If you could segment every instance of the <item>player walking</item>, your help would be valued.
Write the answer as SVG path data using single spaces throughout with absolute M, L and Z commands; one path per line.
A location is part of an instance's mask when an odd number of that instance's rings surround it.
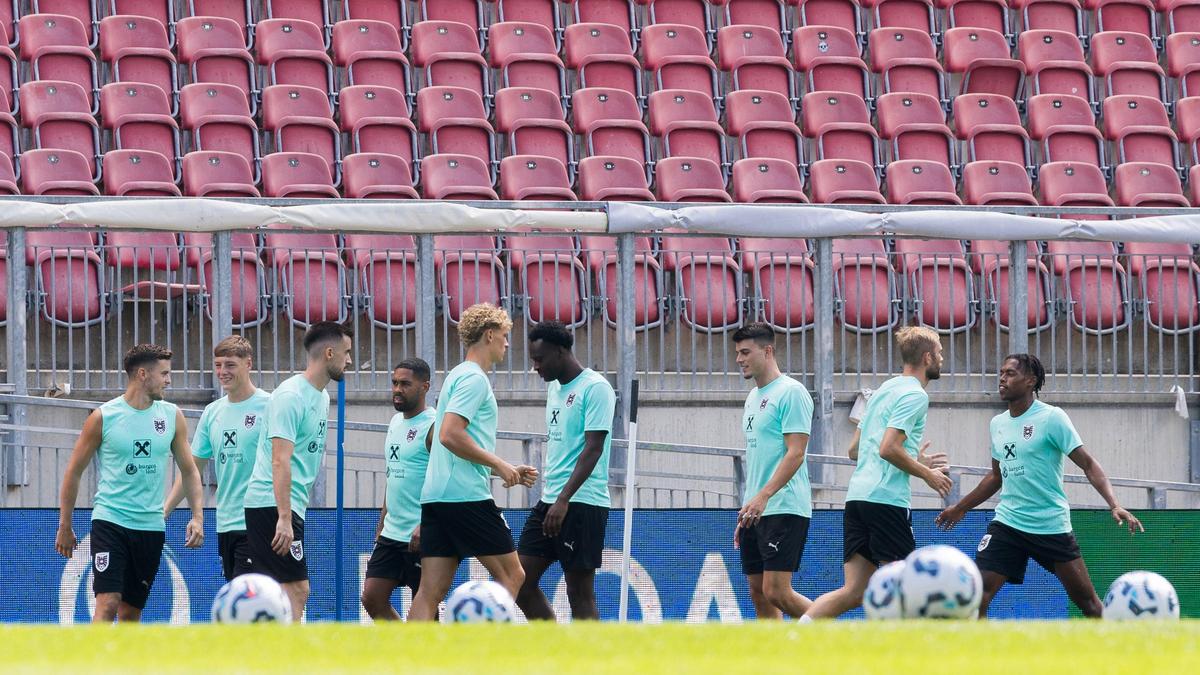
M 244 502 L 246 529 L 254 572 L 267 574 L 282 584 L 292 603 L 293 617 L 301 619 L 310 590 L 304 545 L 304 520 L 310 492 L 318 474 L 325 448 L 330 397 L 325 389 L 330 381 L 341 381 L 350 362 L 351 332 L 347 327 L 328 321 L 311 324 L 303 339 L 303 347 L 307 355 L 307 369 L 282 382 L 273 393 L 266 409 L 265 420 Z
M 94 457 L 99 457 L 98 482 L 92 514 L 91 541 L 96 602 L 93 623 L 139 621 L 158 571 L 165 539 L 164 502 L 168 456 L 174 456 L 193 516 L 186 526 L 185 547 L 196 548 L 203 544 L 203 495 L 200 479 L 189 448 L 185 418 L 175 405 L 162 400 L 170 381 L 172 351 L 155 344 L 138 344 L 125 353 L 123 365 L 127 376 L 126 393 L 105 403 L 88 416 L 72 452 L 60 490 L 60 522 L 56 537 L 56 551 L 71 558 L 78 544 L 71 524 L 81 476 Z
M 429 621 L 437 619 L 437 606 L 449 589 L 461 559 L 475 556 L 490 574 L 515 597 L 523 582 L 524 574 L 514 548 L 511 533 L 492 497 L 488 474 L 498 475 L 506 488 L 519 484 L 530 486 L 538 472 L 529 466 L 513 466 L 495 454 L 498 406 L 486 373 L 505 357 L 512 323 L 506 311 L 484 302 L 466 309 L 458 326 L 459 337 L 467 349 L 467 359 L 448 373 L 438 399 L 429 464 L 421 495 L 421 539 L 422 581 L 408 616 L 410 621 Z
M 216 460 L 216 528 L 223 575 L 227 580 L 252 571 L 243 504 L 247 486 L 254 464 L 265 411 L 270 397 L 269 393 L 255 387 L 251 378 L 253 349 L 243 336 L 235 335 L 222 340 L 214 349 L 213 369 L 225 395 L 206 406 L 193 435 L 191 447 L 198 471 L 202 473 L 209 460 Z M 168 517 L 182 499 L 183 483 L 178 476 L 166 500 L 163 516 Z
M 799 570 L 811 518 L 811 489 L 805 455 L 810 435 L 814 406 L 811 396 L 803 384 L 781 373 L 776 359 L 774 331 L 764 323 L 751 323 L 737 330 L 733 335 L 737 363 L 745 379 L 753 379 L 756 386 L 747 394 L 741 426 L 746 440 L 746 481 L 744 493 L 748 499 L 740 511 L 734 534 L 734 547 L 740 548 L 743 571 L 746 575 L 757 618 L 762 619 L 781 619 L 783 613 L 800 618 L 813 602 L 793 589 L 792 576 Z
M 819 597 L 806 612 L 805 619 L 836 617 L 860 605 L 870 576 L 878 566 L 904 558 L 915 549 L 910 510 L 911 498 L 910 475 L 920 478 L 943 498 L 951 487 L 944 453 L 926 455 L 927 443 L 922 444 L 929 402 L 925 389 L 929 382 L 940 377 L 943 358 L 939 336 L 933 330 L 923 327 L 905 327 L 898 331 L 896 337 L 903 365 L 902 374 L 887 381 L 873 393 L 847 453 L 858 462 L 848 485 L 844 515 L 844 583 L 842 587 Z
M 430 387 L 431 373 L 429 365 L 422 359 L 412 358 L 401 361 L 394 369 L 392 379 L 392 403 L 397 412 L 390 421 L 385 441 L 385 459 L 387 471 L 385 500 L 377 527 L 375 545 L 368 563 L 361 601 L 364 608 L 374 620 L 399 620 L 400 616 L 391 604 L 391 594 L 399 586 L 408 586 L 415 594 L 419 588 L 421 571 L 420 550 L 420 495 L 427 470 L 435 411 L 427 406 L 426 399 Z
M 1016 353 L 1005 358 L 999 374 L 999 395 L 1009 409 L 991 419 L 989 430 L 993 470 L 970 493 L 938 515 L 935 522 L 944 530 L 950 530 L 970 511 L 999 491 L 1001 495 L 993 520 L 977 548 L 976 562 L 982 574 L 984 590 L 979 616 L 984 617 L 993 598 L 1005 583 L 1022 584 L 1030 557 L 1060 580 L 1069 597 L 1087 617 L 1101 617 L 1102 607 L 1072 530 L 1069 505 L 1063 486 L 1063 459 L 1065 455 L 1081 468 L 1093 487 L 1104 499 L 1118 525 L 1126 525 L 1131 533 L 1144 530 L 1139 520 L 1119 504 L 1103 468 L 1087 451 L 1065 412 L 1036 398 L 1045 381 L 1045 370 L 1036 355 Z
M 594 590 L 595 571 L 601 567 L 610 499 L 608 488 L 611 435 L 616 398 L 613 388 L 603 376 L 582 366 L 572 352 L 574 338 L 561 322 L 549 321 L 537 324 L 528 334 L 529 354 L 534 370 L 548 383 L 546 411 L 547 440 L 542 497 L 533 508 L 521 534 L 517 550 L 526 579 L 515 600 L 529 619 L 555 620 L 555 614 L 538 583 L 550 565 L 557 560 L 562 566 L 573 619 L 599 619 Z

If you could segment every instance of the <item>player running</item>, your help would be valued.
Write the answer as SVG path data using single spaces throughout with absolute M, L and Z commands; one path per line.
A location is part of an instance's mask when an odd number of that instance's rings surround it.
M 1000 370 L 998 390 L 1001 400 L 1008 404 L 1008 410 L 992 418 L 989 428 L 993 472 L 984 477 L 974 490 L 938 515 L 935 522 L 944 530 L 950 530 L 970 511 L 999 491 L 1001 495 L 993 520 L 977 548 L 976 562 L 982 574 L 984 591 L 979 616 L 985 617 L 991 601 L 1005 583 L 1022 584 L 1030 557 L 1060 580 L 1071 601 L 1075 603 L 1086 617 L 1101 617 L 1102 605 L 1091 581 L 1072 530 L 1069 505 L 1063 486 L 1063 456 L 1069 457 L 1082 470 L 1093 487 L 1105 500 L 1117 525 L 1126 525 L 1132 533 L 1145 530 L 1139 520 L 1119 504 L 1102 466 L 1087 452 L 1065 411 L 1036 398 L 1045 381 L 1045 370 L 1037 357 L 1030 354 L 1007 355 Z
M 196 548 L 203 544 L 203 494 L 199 475 L 189 450 L 186 421 L 177 406 L 162 399 L 170 382 L 172 351 L 155 344 L 138 344 L 125 353 L 123 365 L 128 377 L 126 393 L 101 405 L 87 417 L 71 455 L 60 490 L 60 522 L 56 537 L 56 551 L 70 559 L 78 544 L 71 524 L 81 476 L 94 457 L 99 458 L 97 491 L 93 503 L 90 547 L 93 559 L 95 604 L 93 623 L 139 622 L 158 570 L 165 539 L 164 504 L 168 455 L 173 456 L 179 470 L 192 514 L 186 528 L 185 547 Z
M 361 600 L 363 607 L 374 621 L 400 619 L 390 600 L 392 592 L 399 586 L 408 586 L 415 594 L 419 588 L 421 572 L 420 549 L 420 496 L 428 464 L 435 410 L 427 406 L 426 399 L 430 387 L 431 373 L 429 365 L 422 359 L 412 358 L 401 361 L 395 368 L 392 377 L 392 403 L 397 412 L 390 421 L 384 445 L 387 471 L 385 500 L 377 527 L 375 545 L 367 565 L 365 582 Z
M 930 381 L 941 377 L 942 347 L 937 333 L 926 327 L 905 327 L 896 332 L 896 337 L 903 366 L 902 374 L 887 381 L 874 392 L 849 447 L 848 454 L 857 464 L 848 484 L 844 514 L 844 583 L 842 587 L 818 598 L 806 612 L 805 620 L 836 617 L 860 605 L 871 574 L 881 565 L 903 559 L 916 548 L 911 523 L 911 497 L 910 476 L 918 477 L 944 498 L 951 487 L 945 453 L 926 454 L 929 443 L 922 444 L 929 402 L 925 389 Z
M 811 396 L 803 384 L 781 373 L 776 360 L 774 331 L 764 323 L 751 323 L 737 330 L 733 335 L 737 363 L 745 379 L 753 379 L 756 385 L 747 396 L 741 425 L 746 441 L 746 478 L 744 494 L 749 497 L 739 513 L 734 535 L 734 547 L 740 548 L 743 571 L 746 575 L 757 619 L 781 619 L 783 613 L 800 618 L 812 604 L 811 600 L 792 589 L 792 576 L 798 571 L 805 546 L 812 512 L 810 483 L 805 455 L 810 435 L 814 406 Z
M 514 548 L 511 533 L 492 496 L 488 474 L 498 475 L 506 488 L 519 484 L 531 486 L 538 472 L 530 466 L 513 466 L 495 454 L 498 407 L 486 372 L 504 359 L 513 322 L 505 311 L 486 302 L 469 307 L 461 317 L 457 332 L 467 349 L 466 360 L 448 373 L 438 399 L 429 465 L 421 494 L 421 539 L 422 581 L 409 613 L 409 621 L 431 621 L 437 618 L 437 604 L 445 597 L 462 558 L 476 557 L 499 584 L 515 597 L 523 582 L 524 574 Z
M 254 572 L 266 574 L 282 584 L 291 601 L 293 617 L 300 621 L 310 590 L 304 545 L 304 520 L 310 492 L 319 472 L 325 448 L 330 398 L 325 389 L 330 381 L 341 381 L 350 362 L 351 332 L 347 327 L 333 322 L 324 321 L 312 324 L 306 332 L 302 343 L 307 356 L 307 369 L 282 382 L 273 393 L 266 409 L 265 420 L 244 502 L 248 543 Z
M 234 335 L 223 340 L 214 348 L 213 369 L 225 395 L 206 406 L 194 432 L 191 447 L 198 471 L 202 472 L 209 461 L 216 458 L 216 528 L 223 575 L 227 581 L 253 570 L 247 537 L 243 503 L 249 478 L 253 469 L 269 393 L 255 387 L 251 378 L 253 349 L 243 336 Z M 178 476 L 166 500 L 163 516 L 168 517 L 182 499 L 183 485 Z
M 541 499 L 533 508 L 521 534 L 517 550 L 526 579 L 515 600 L 529 619 L 555 620 L 555 614 L 538 583 L 550 565 L 557 560 L 562 567 L 573 619 L 599 619 L 594 590 L 595 571 L 601 567 L 610 499 L 608 488 L 611 435 L 616 398 L 612 385 L 599 373 L 583 367 L 572 352 L 574 338 L 561 322 L 549 321 L 537 324 L 528 334 L 529 354 L 534 370 L 548 383 L 546 413 L 548 437 Z

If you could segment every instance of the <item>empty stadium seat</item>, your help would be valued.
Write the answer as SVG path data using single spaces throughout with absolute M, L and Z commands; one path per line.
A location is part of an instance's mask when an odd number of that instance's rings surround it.
M 945 121 L 944 111 L 939 101 L 925 94 L 915 93 L 892 93 L 881 96 L 877 101 L 877 112 L 880 137 L 891 142 L 891 160 L 929 160 L 939 162 L 946 167 L 957 169 L 956 141 Z
M 185 86 L 180 92 L 181 124 L 190 136 L 191 145 L 195 150 L 232 152 L 241 156 L 254 171 L 251 183 L 257 183 L 259 174 L 259 127 L 251 116 L 249 104 L 242 90 L 235 85 L 214 83 L 196 83 Z
M 255 184 L 252 166 L 243 156 L 237 153 L 218 151 L 195 151 L 183 156 L 183 175 L 184 195 L 195 197 L 256 197 L 260 196 Z
M 95 0 L 28 0 L 29 14 L 34 15 L 42 14 L 49 15 L 65 15 L 77 20 L 84 30 L 85 39 L 83 43 L 88 49 L 95 49 L 98 43 L 97 26 L 100 20 L 103 10 Z M 23 26 L 20 33 L 24 33 Z
M 328 163 L 320 155 L 298 152 L 279 152 L 265 156 L 262 161 L 263 187 L 264 196 L 282 198 L 307 198 L 316 199 L 330 197 L 335 199 L 339 196 L 334 186 L 333 178 Z
M 268 20 L 300 20 L 313 24 L 319 28 L 323 36 L 323 45 L 326 50 L 330 45 L 329 34 L 331 10 L 327 0 L 261 0 L 261 16 Z M 261 25 L 267 21 L 260 21 L 256 26 L 256 32 Z
M 1117 167 L 1115 171 L 1114 192 L 1117 204 L 1121 206 L 1173 207 L 1189 208 L 1190 204 L 1183 194 L 1182 184 L 1178 173 L 1171 167 L 1163 164 L 1151 162 L 1128 162 Z
M 803 166 L 805 161 L 803 136 L 796 122 L 792 106 L 784 96 L 776 92 L 751 90 L 730 92 L 726 100 L 726 121 L 729 134 L 740 143 L 740 155 L 745 158 L 777 158 L 788 162 L 795 166 Z
M 1129 95 L 1119 95 L 1106 98 L 1103 104 L 1103 117 L 1106 138 L 1114 143 L 1116 154 L 1114 164 L 1145 161 L 1156 162 L 1182 170 L 1176 136 L 1171 127 L 1165 107 L 1161 101 L 1152 97 Z
M 178 124 L 170 113 L 170 104 L 167 94 L 153 84 L 133 82 L 122 82 L 107 84 L 101 91 L 101 117 L 104 123 L 104 128 L 112 134 L 112 147 L 119 149 L 145 150 L 157 153 L 165 157 L 172 167 L 172 182 L 176 182 L 180 176 L 181 143 Z
M 1167 30 L 1161 32 L 1168 34 L 1173 34 L 1181 32 L 1200 32 L 1200 4 L 1195 0 L 1166 0 L 1160 3 L 1162 10 L 1167 21 Z
M 10 2 L 0 3 L 0 45 L 12 47 L 17 46 L 18 40 L 17 20 L 20 15 L 17 0 L 8 0 Z
M 1178 100 L 1175 104 L 1175 119 L 1179 140 L 1187 145 L 1189 157 L 1184 157 L 1184 162 L 1193 165 L 1200 164 L 1200 115 L 1200 97 L 1191 97 Z
M 232 232 L 231 237 L 231 304 L 233 328 L 241 329 L 257 326 L 268 319 L 268 297 L 266 268 L 258 255 L 255 235 L 247 232 Z M 211 320 L 213 316 L 212 290 L 215 286 L 213 263 L 213 236 L 206 233 L 183 233 L 184 263 L 190 275 L 200 286 L 201 299 L 206 316 Z M 219 165 L 227 169 L 232 165 L 224 163 Z M 188 164 L 185 160 L 185 181 Z M 226 152 L 232 158 L 238 157 Z
M 811 327 L 815 321 L 814 268 L 805 238 L 758 238 L 744 237 L 738 242 L 743 272 L 750 275 L 755 298 L 761 302 L 755 318 L 762 320 L 774 329 L 781 332 L 797 332 Z
M 879 189 L 878 175 L 870 164 L 850 159 L 828 159 L 814 162 L 810 166 L 809 180 L 812 192 L 812 202 L 820 204 L 832 204 L 845 203 L 849 204 L 886 203 Z
M 640 29 L 633 0 L 563 0 L 572 6 L 574 23 L 600 23 L 618 26 L 628 37 L 632 45 L 636 49 L 640 40 Z
M 732 201 L 725 189 L 725 181 L 720 167 L 710 160 L 697 157 L 677 157 L 661 159 L 657 164 L 656 177 L 656 188 L 658 199 L 663 201 L 694 202 L 728 202 Z
M 13 160 L 7 154 L 0 157 L 0 194 L 5 194 L 16 195 L 21 193 L 17 184 L 17 177 Z
M 680 308 L 680 320 L 688 327 L 703 332 L 716 332 L 735 328 L 741 324 L 742 269 L 735 257 L 730 240 L 722 237 L 687 237 L 678 232 L 668 231 L 660 238 L 664 271 L 674 274 L 675 295 Z
M 180 280 L 183 266 L 178 235 L 172 232 L 162 231 L 142 232 L 116 229 L 106 231 L 104 238 L 105 261 L 110 271 L 111 286 L 123 301 L 167 301 L 202 292 L 200 285 L 187 285 Z M 164 160 L 162 168 L 166 168 L 165 158 L 159 158 Z M 119 171 L 114 163 L 113 170 Z
M 375 327 L 391 330 L 402 330 L 416 326 L 418 305 L 416 276 L 417 270 L 416 245 L 411 235 L 384 234 L 359 234 L 347 233 L 344 238 L 344 252 L 355 278 L 357 301 Z M 349 186 L 350 174 L 348 169 L 346 181 Z M 351 166 L 347 157 L 347 169 Z
M 332 61 L 325 50 L 323 31 L 321 27 L 304 20 L 289 18 L 285 19 L 267 19 L 256 24 L 255 31 L 257 62 L 267 70 L 264 85 L 296 85 L 316 88 L 331 97 L 335 89 Z M 332 109 L 332 97 L 328 105 Z
M 512 155 L 501 160 L 500 173 L 501 199 L 510 200 L 574 201 L 576 197 L 570 186 L 565 165 L 553 157 L 530 155 Z
M 556 38 L 556 47 L 561 47 L 562 27 L 559 15 L 558 0 L 488 0 L 494 7 L 495 22 L 523 22 L 536 24 L 545 27 Z
M 350 135 L 350 145 L 352 153 L 385 153 L 397 156 L 409 164 L 410 181 L 419 175 L 419 134 L 409 115 L 406 97 L 399 90 L 381 86 L 359 85 L 344 88 L 339 94 L 339 113 L 342 131 Z
M 796 164 L 785 160 L 760 157 L 742 159 L 734 163 L 732 173 L 732 182 L 735 201 L 750 203 L 807 203 L 802 180 Z
M 18 70 L 19 59 L 12 49 L 0 43 L 0 97 L 0 112 L 17 112 L 17 91 L 20 83 L 19 68 Z
M 915 160 L 900 160 L 890 163 L 887 168 L 886 184 L 890 203 L 901 204 L 957 205 L 962 203 L 956 193 L 955 180 L 948 167 L 941 162 L 917 159 Z
M 582 199 L 592 201 L 654 201 L 654 195 L 649 189 L 643 165 L 631 158 L 616 156 L 592 156 L 580 161 L 578 176 L 579 180 L 579 194 Z
M 471 89 L 485 101 L 490 102 L 491 78 L 489 67 L 480 52 L 475 32 L 467 25 L 450 21 L 423 21 L 412 27 L 412 39 L 411 56 L 414 67 L 423 69 L 423 87 L 436 86 L 451 86 Z
M 187 0 L 188 9 L 187 13 L 189 17 L 207 17 L 227 19 L 235 23 L 239 31 L 243 33 L 243 46 L 248 49 L 254 46 L 253 37 L 254 18 L 250 0 Z M 179 29 L 179 25 L 185 19 L 181 19 L 176 25 L 177 36 Z
M 375 85 L 393 88 L 413 98 L 413 87 L 410 83 L 409 64 L 403 50 L 403 45 L 397 28 L 381 21 L 365 20 L 347 20 L 338 22 L 333 28 L 333 50 L 336 64 L 345 70 L 345 85 Z
M 855 36 L 861 47 L 865 37 L 865 19 L 858 0 L 789 0 L 789 3 L 797 5 L 798 22 L 800 27 L 817 26 L 827 26 L 841 28 Z M 793 34 L 793 46 L 800 35 Z
M 264 236 L 263 256 L 274 272 L 275 288 L 283 300 L 285 312 L 293 324 L 306 328 L 316 321 L 345 321 L 349 312 L 349 301 L 347 273 L 338 251 L 336 236 L 331 233 L 297 233 L 288 231 L 289 225 L 270 226 Z M 272 158 L 268 157 L 264 162 L 264 183 L 276 176 Z M 311 160 L 312 168 L 319 169 L 323 164 L 315 159 Z
M 950 29 L 943 34 L 946 71 L 961 76 L 961 84 L 956 90 L 963 94 L 974 93 L 989 93 L 1002 95 L 1015 100 L 1020 98 L 1023 92 L 1025 65 L 1011 58 L 1008 40 L 1000 32 L 978 27 Z M 954 7 L 972 4 L 995 7 L 993 2 L 958 2 Z
M 554 36 L 546 27 L 538 24 L 518 22 L 494 23 L 489 29 L 489 64 L 497 70 L 497 88 L 513 87 L 540 87 L 557 92 L 566 106 L 567 88 L 566 68 L 558 55 Z
M 431 21 L 447 23 L 457 23 L 467 26 L 476 39 L 476 46 L 475 51 L 480 52 L 486 38 L 486 22 L 482 0 L 417 0 L 418 20 L 423 23 Z M 421 42 L 414 28 L 413 44 Z
M 1020 59 L 1026 66 L 1029 96 L 1048 93 L 1078 96 L 1087 99 L 1094 107 L 1098 102 L 1091 69 L 1085 61 L 1083 49 L 1075 34 L 1054 30 L 1025 30 L 1018 38 Z
M 715 32 L 713 18 L 710 12 L 707 0 L 635 0 L 638 4 L 647 5 L 647 20 L 649 24 L 662 24 L 685 25 L 696 30 L 706 38 L 709 52 L 711 51 Z M 643 34 L 647 33 L 644 28 Z
M 621 89 L 636 95 L 640 99 L 644 97 L 641 64 L 634 55 L 628 32 L 615 25 L 600 23 L 577 23 L 567 27 L 565 31 L 565 65 L 577 73 L 578 89 L 597 87 Z
M 723 174 L 727 176 L 729 167 L 724 130 L 718 122 L 717 112 L 711 99 L 701 92 L 676 89 L 668 89 L 651 93 L 649 100 L 649 120 L 651 133 L 660 139 L 661 147 L 660 157 L 676 157 L 703 158 L 711 161 L 719 166 Z
M 1097 77 L 1103 78 L 1105 94 L 1109 96 L 1128 94 L 1154 97 L 1166 101 L 1166 75 L 1158 63 L 1158 55 L 1154 44 L 1149 37 L 1137 33 L 1122 31 L 1109 31 L 1093 34 L 1090 39 L 1093 71 Z
M 1075 36 L 1080 40 L 1085 40 L 1087 31 L 1084 24 L 1084 10 L 1080 0 L 1011 0 L 1012 7 L 1019 12 L 1021 17 L 1021 27 L 1022 31 L 1039 30 L 1052 30 L 1065 32 Z
M 1126 242 L 1124 248 L 1133 282 L 1138 288 L 1146 307 L 1147 322 L 1157 330 L 1170 334 L 1193 332 L 1200 327 L 1200 298 L 1197 293 L 1200 269 L 1194 261 L 1193 247 L 1189 244 L 1174 244 Z
M 3 156 L 0 160 L 0 169 L 7 166 L 9 170 L 13 170 L 13 160 L 20 154 L 21 148 L 17 122 L 11 113 L 0 111 L 0 152 Z
M 1033 195 L 1031 180 L 1024 166 L 1018 163 L 993 160 L 972 161 L 965 165 L 963 171 L 963 192 L 966 203 L 974 205 L 1023 205 L 1038 206 L 1037 202 Z
M 1157 11 L 1155 0 L 1088 0 L 1087 3 L 1094 12 L 1097 33 L 1115 30 L 1135 32 L 1150 39 L 1157 39 L 1159 33 L 1157 25 Z
M 93 167 L 92 174 L 98 181 L 100 174 L 100 150 L 99 129 L 95 118 L 91 113 L 86 92 L 74 82 L 45 80 L 22 84 L 19 92 L 22 126 L 33 131 L 33 148 L 72 150 L 89 159 Z
M 723 7 L 724 25 L 747 25 L 767 27 L 774 30 L 782 36 L 786 36 L 789 31 L 789 21 L 787 9 L 784 0 L 711 0 L 711 4 L 717 7 Z M 786 4 L 797 4 L 788 0 Z
M 677 24 L 657 24 L 645 27 L 642 32 L 642 53 L 645 67 L 653 79 L 655 89 L 679 89 L 700 92 L 715 100 L 720 108 L 721 91 L 717 67 L 709 57 L 709 47 L 702 32 L 693 26 Z
M 945 9 L 945 22 L 948 29 L 943 35 L 944 43 L 950 43 L 948 33 L 955 28 L 982 28 L 1000 33 L 1007 41 L 1012 40 L 1014 36 L 1009 17 L 1009 6 L 1007 0 L 937 0 L 937 7 Z
M 1168 75 L 1178 84 L 1172 94 L 1179 99 L 1200 95 L 1200 33 L 1175 33 L 1167 37 L 1165 49 Z M 1200 2 L 1196 5 L 1200 9 Z
M 868 44 L 873 71 L 881 75 L 882 93 L 901 92 L 915 92 L 924 93 L 934 97 L 945 104 L 948 100 L 944 72 L 932 40 L 928 32 L 912 28 L 890 27 L 872 30 Z M 908 0 L 888 0 L 888 2 L 905 2 Z
M 861 43 L 849 29 L 821 25 L 797 28 L 793 36 L 793 55 L 797 71 L 802 75 L 805 92 L 829 91 L 852 93 L 867 101 L 872 99 L 869 71 L 860 54 Z
M 633 317 L 636 331 L 646 330 L 661 325 L 663 316 L 662 291 L 664 284 L 662 267 L 655 255 L 654 246 L 648 236 L 635 236 L 634 241 L 635 247 L 633 276 L 634 300 Z M 581 251 L 594 280 L 593 295 L 602 299 L 604 321 L 611 327 L 617 327 L 617 257 L 615 240 L 610 237 L 584 235 L 580 237 Z M 588 160 L 604 158 L 589 158 L 581 164 L 581 184 L 588 172 Z M 629 197 L 629 193 L 614 193 L 614 201 Z
M 1090 104 L 1079 97 L 1057 94 L 1042 94 L 1031 98 L 1027 103 L 1029 135 L 1041 143 L 1043 162 L 1069 161 L 1090 163 L 1100 167 L 1107 166 L 1104 138 L 1097 128 Z
M 995 94 L 965 94 L 957 97 L 952 104 L 957 134 L 959 138 L 965 141 L 965 163 L 980 160 L 997 160 L 1021 164 L 1031 173 L 1034 169 L 1029 136 L 1022 124 L 1020 115 L 1014 102 L 1009 98 Z M 1086 105 L 1086 101 L 1079 100 Z
M 425 199 L 452 200 L 494 200 L 499 198 L 493 188 L 493 181 L 489 165 L 473 155 L 438 153 L 423 157 L 421 161 L 422 191 Z
M 873 25 L 879 28 L 907 28 L 921 31 L 928 35 L 937 36 L 937 23 L 933 0 L 862 0 L 862 6 L 873 9 Z
M 106 194 L 121 196 L 181 196 L 180 190 L 175 184 L 175 165 L 168 158 L 157 152 L 135 149 L 133 150 L 113 150 L 105 154 L 103 161 L 105 190 Z
M 432 154 L 467 154 L 477 158 L 488 166 L 494 184 L 498 160 L 494 131 L 488 121 L 483 101 L 476 92 L 465 88 L 427 86 L 418 91 L 418 122 L 420 130 L 426 135 L 427 146 Z
M 857 333 L 874 333 L 887 331 L 898 323 L 900 302 L 898 285 L 885 244 L 880 238 L 842 239 L 833 241 L 835 296 L 841 309 L 838 317 L 845 329 Z M 865 203 L 856 197 L 848 196 L 845 203 Z M 862 194 L 861 199 L 869 200 L 874 198 Z M 878 195 L 878 202 L 882 203 L 883 197 Z M 814 172 L 813 179 L 818 179 Z
M 553 157 L 566 168 L 570 183 L 574 181 L 575 168 L 574 151 L 575 140 L 571 127 L 566 124 L 560 100 L 552 91 L 533 87 L 510 87 L 498 91 L 496 95 L 496 131 L 507 135 L 509 155 L 536 155 Z
M 357 153 L 346 156 L 343 160 L 343 180 L 346 198 L 355 198 L 419 199 L 419 196 L 413 186 L 409 161 L 396 155 L 381 153 Z
M 380 21 L 396 28 L 401 39 L 402 51 L 407 51 L 409 42 L 408 34 L 411 24 L 407 0 L 342 0 L 342 19 Z
M 98 80 L 95 56 L 92 52 L 84 25 L 75 17 L 57 14 L 30 14 L 22 17 L 19 22 L 21 59 L 29 63 L 30 80 L 52 80 L 73 82 L 84 91 L 90 112 L 94 114 L 98 112 Z
M 178 90 L 176 60 L 169 47 L 169 40 L 165 27 L 155 20 L 144 17 L 126 15 L 106 17 L 100 24 L 100 37 L 101 57 L 111 70 L 113 82 L 138 82 L 156 85 L 170 98 L 170 115 L 178 114 L 177 94 Z
M 189 69 L 191 83 L 216 83 L 234 86 L 241 90 L 247 102 L 250 114 L 254 114 L 257 109 L 256 65 L 254 59 L 244 45 L 244 27 L 229 18 L 203 16 L 182 19 L 177 25 L 178 61 Z
M 1010 252 L 1009 241 L 976 240 L 971 242 L 971 267 L 981 278 L 980 293 L 985 303 L 993 307 L 992 316 L 1002 330 L 1010 330 L 1012 315 L 1009 286 L 1011 277 Z M 1040 258 L 1040 252 L 1034 242 L 1027 242 L 1026 325 L 1028 332 L 1037 332 L 1050 327 L 1055 319 L 1051 310 L 1052 298 L 1052 277 L 1048 268 Z M 1001 203 L 1021 199 L 1015 191 L 1010 198 L 1001 198 Z
M 585 155 L 626 157 L 636 160 L 644 167 L 648 180 L 651 172 L 652 160 L 649 131 L 642 121 L 642 113 L 633 94 L 623 90 L 592 87 L 576 90 L 572 97 L 572 119 L 574 131 L 582 137 L 582 148 Z
M 309 153 L 322 157 L 327 163 L 335 185 L 340 181 L 341 133 L 329 112 L 328 100 L 324 92 L 318 89 L 297 85 L 277 85 L 264 88 L 262 93 L 263 129 L 271 134 L 274 151 L 288 153 Z
M 778 30 L 767 27 L 751 25 L 729 25 L 718 31 L 718 53 L 721 70 L 729 72 L 733 90 L 764 90 L 777 92 L 793 100 L 797 100 L 792 66 L 787 57 L 783 40 Z
M 870 119 L 865 102 L 854 94 L 829 92 L 812 92 L 804 96 L 801 107 L 803 123 L 802 128 L 806 137 L 811 138 L 815 146 L 809 156 L 816 160 L 831 159 L 843 159 L 859 161 L 873 167 L 878 175 L 880 167 L 880 157 L 878 133 L 870 123 Z

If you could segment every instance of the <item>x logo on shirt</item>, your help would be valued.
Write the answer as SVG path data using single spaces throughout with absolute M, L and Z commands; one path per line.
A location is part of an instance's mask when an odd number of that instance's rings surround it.
M 150 440 L 134 440 L 134 457 L 139 457 L 141 456 L 150 457 Z
M 1005 459 L 1011 459 L 1015 458 L 1015 443 L 1006 443 L 1003 447 L 1005 454 Z
M 236 430 L 223 431 L 223 447 L 226 448 L 235 447 L 237 444 Z
M 558 425 L 558 416 L 560 411 L 559 409 L 555 409 L 551 411 L 551 419 L 549 423 L 552 425 Z
M 398 460 L 398 451 L 401 446 L 394 444 L 389 447 L 389 459 L 394 460 Z
M 745 426 L 745 431 L 753 431 L 753 424 L 754 416 L 752 415 L 747 418 L 746 428 Z

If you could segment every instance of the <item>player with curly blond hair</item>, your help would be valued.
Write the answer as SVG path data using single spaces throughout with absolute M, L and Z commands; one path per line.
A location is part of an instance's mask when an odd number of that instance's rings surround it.
M 531 466 L 513 466 L 495 454 L 498 407 L 486 373 L 505 358 L 512 321 L 505 310 L 485 302 L 466 309 L 458 325 L 459 336 L 467 350 L 466 359 L 448 373 L 438 399 L 429 462 L 421 495 L 421 582 L 409 613 L 409 621 L 436 620 L 437 606 L 448 591 L 462 558 L 474 557 L 515 597 L 525 578 L 516 552 L 510 530 L 492 496 L 489 475 L 501 477 L 505 488 L 519 484 L 530 487 L 538 474 Z

